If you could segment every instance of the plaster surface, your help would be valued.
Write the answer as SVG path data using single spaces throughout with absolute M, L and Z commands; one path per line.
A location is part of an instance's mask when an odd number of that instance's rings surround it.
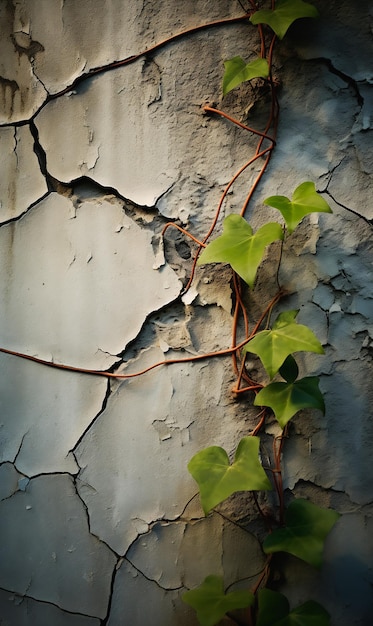
M 244 84 L 223 99 L 221 89 L 224 60 L 238 54 L 248 61 L 258 52 L 253 28 L 246 22 L 219 23 L 244 13 L 240 2 L 202 0 L 180 3 L 160 0 L 109 0 L 18 0 L 0 4 L 0 347 L 47 361 L 50 366 L 0 352 L 0 622 L 10 626 L 158 626 L 197 626 L 196 614 L 180 600 L 183 590 L 195 587 L 209 574 L 223 574 L 226 587 L 238 580 L 250 587 L 263 567 L 263 555 L 255 535 L 260 523 L 249 494 L 237 494 L 205 519 L 187 463 L 198 450 L 210 445 L 224 446 L 231 458 L 241 437 L 255 426 L 257 413 L 246 399 L 232 394 L 234 375 L 229 357 L 184 361 L 231 346 L 232 311 L 235 306 L 229 267 L 200 266 L 188 291 L 184 293 L 196 245 L 178 230 L 162 231 L 170 219 L 201 239 L 208 231 L 224 187 L 255 151 L 257 138 L 218 116 L 202 112 L 207 103 L 256 128 L 265 125 L 267 94 L 257 85 Z M 338 510 L 343 515 L 328 540 L 321 574 L 290 556 L 278 585 L 294 606 L 311 598 L 322 603 L 331 614 L 331 626 L 369 626 L 372 601 L 372 394 L 373 356 L 372 201 L 372 2 L 314 1 L 320 12 L 319 20 L 296 23 L 274 53 L 274 72 L 279 84 L 280 118 L 277 143 L 267 171 L 249 205 L 247 217 L 254 228 L 279 215 L 261 202 L 272 194 L 290 195 L 303 180 L 313 180 L 334 213 L 308 216 L 284 245 L 279 280 L 289 293 L 278 309 L 299 308 L 299 321 L 312 327 L 325 349 L 325 355 L 300 355 L 299 366 L 310 375 L 319 375 L 327 412 L 304 411 L 291 423 L 283 454 L 285 497 L 299 496 Z M 261 265 L 254 294 L 249 296 L 253 321 L 277 290 L 272 263 L 281 250 L 274 244 Z M 262 163 L 254 162 L 230 188 L 216 227 L 227 213 L 239 212 Z M 110 375 L 132 375 L 168 359 L 185 360 L 124 380 Z M 267 420 L 264 455 L 279 431 L 275 420 Z M 216 21 L 212 27 L 177 37 L 182 31 Z M 254 358 L 246 366 L 258 368 Z

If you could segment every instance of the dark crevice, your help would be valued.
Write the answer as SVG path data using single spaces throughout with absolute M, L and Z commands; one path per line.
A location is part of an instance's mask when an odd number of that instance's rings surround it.
M 111 393 L 111 383 L 110 379 L 107 379 L 107 386 L 106 391 L 101 408 L 100 410 L 80 436 L 76 442 L 72 450 L 67 453 L 72 453 L 78 466 L 80 466 L 76 458 L 75 452 L 77 448 L 86 435 L 96 422 L 105 410 Z
M 21 451 L 23 444 L 24 440 L 28 433 L 28 430 L 22 437 L 21 441 L 15 456 L 13 462 L 14 467 L 18 470 L 16 466 L 17 459 Z
M 18 144 L 17 129 L 15 126 L 14 131 L 14 149 L 13 151 L 15 155 L 16 161 L 16 169 L 18 170 L 19 163 L 18 152 L 17 153 Z
M 118 562 L 121 557 L 108 543 L 97 535 L 91 530 L 90 517 L 88 507 L 81 495 L 80 495 L 77 484 L 77 477 L 67 474 L 72 478 L 76 494 L 83 506 L 86 516 L 89 534 L 102 544 L 106 546 L 106 547 L 116 558 Z
M 31 134 L 34 140 L 33 150 L 38 160 L 40 170 L 46 181 L 48 190 L 50 192 L 56 190 L 56 180 L 52 177 L 50 175 L 47 168 L 47 160 L 46 153 L 40 143 L 38 129 L 34 121 L 35 120 L 31 120 L 29 125 Z
M 323 193 L 327 194 L 333 201 L 336 204 L 348 212 L 352 214 L 366 222 L 372 229 L 373 227 L 373 219 L 370 219 L 353 209 L 344 205 L 340 202 L 336 200 L 336 199 L 328 189 L 326 189 Z
M 122 563 L 122 558 L 118 558 L 117 562 L 113 570 L 110 586 L 109 597 L 108 602 L 107 613 L 105 618 L 101 620 L 101 624 L 102 626 L 106 626 L 107 625 L 110 618 L 110 616 L 112 604 L 114 594 L 114 590 L 116 575 L 119 568 L 121 561 Z
M 30 482 L 35 479 L 46 476 L 67 476 L 74 479 L 78 472 L 74 473 L 66 471 L 61 471 L 41 472 L 37 473 L 31 476 L 25 474 L 25 473 L 20 470 L 16 468 L 18 472 L 23 474 L 26 478 L 29 478 Z
M 47 191 L 46 193 L 39 198 L 33 202 L 21 213 L 15 217 L 10 218 L 1 222 L 0 224 L 0 228 L 7 225 L 12 223 L 17 222 L 23 218 L 29 211 L 49 196 L 50 192 L 51 191 Z
M 364 103 L 364 99 L 360 92 L 357 81 L 342 71 L 335 67 L 330 59 L 322 57 L 317 58 L 313 58 L 312 61 L 318 62 L 324 64 L 328 69 L 332 73 L 337 76 L 351 88 L 354 92 L 359 106 L 362 107 Z

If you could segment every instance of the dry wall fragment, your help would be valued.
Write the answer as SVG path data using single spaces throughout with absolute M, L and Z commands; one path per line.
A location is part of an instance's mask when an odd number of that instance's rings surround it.
M 121 195 L 140 205 L 157 206 L 165 216 L 180 217 L 185 224 L 191 213 L 198 222 L 213 217 L 220 193 L 220 185 L 226 183 L 235 170 L 233 159 L 239 149 L 247 150 L 247 137 L 242 133 L 236 135 L 232 147 L 233 127 L 208 118 L 202 112 L 202 105 L 208 100 L 212 100 L 221 89 L 221 69 L 215 61 L 218 56 L 224 58 L 233 50 L 233 42 L 228 29 L 222 28 L 214 38 L 206 32 L 181 40 L 177 46 L 166 47 L 157 53 L 150 62 L 141 58 L 134 63 L 96 76 L 66 95 L 47 104 L 35 119 L 41 142 L 47 152 L 49 172 L 56 178 L 65 182 L 86 174 L 102 185 L 116 188 Z M 247 32 L 244 27 L 238 27 L 235 37 L 246 41 Z M 210 60 L 214 70 L 207 73 L 203 70 Z
M 152 250 L 150 233 L 143 230 L 124 214 L 121 203 L 102 200 L 83 203 L 76 213 L 70 200 L 57 194 L 51 194 L 18 223 L 11 223 L 0 230 L 0 283 L 3 296 L 0 306 L 1 320 L 0 345 L 49 360 L 96 369 L 105 369 L 115 362 L 117 354 L 137 335 L 147 315 L 175 299 L 181 287 L 175 273 L 166 265 L 159 270 L 153 270 L 154 255 Z
M 105 397 L 107 384 L 105 379 L 90 377 L 46 367 L 12 356 L 0 354 L 0 422 L 1 428 L 0 461 L 15 461 L 18 470 L 29 476 L 45 472 L 65 472 L 76 473 L 79 469 L 71 451 L 80 437 L 100 410 Z
M 25 492 L 19 492 L 0 503 L 0 532 L 2 539 L 0 550 L 0 587 L 13 592 L 20 596 L 28 595 L 32 598 L 57 605 L 60 609 L 99 618 L 105 617 L 109 599 L 112 574 L 117 558 L 108 548 L 89 533 L 88 521 L 84 507 L 75 490 L 72 478 L 67 475 L 49 475 L 36 478 L 31 480 Z
M 16 3 L 14 20 L 16 36 L 20 38 L 22 32 L 32 32 L 32 38 L 42 43 L 44 51 L 36 55 L 33 64 L 34 72 L 52 94 L 65 87 L 82 72 L 121 59 L 150 48 L 152 44 L 180 31 L 189 25 L 194 27 L 197 21 L 202 23 L 237 13 L 235 6 L 227 6 L 226 0 L 219 0 L 211 6 L 203 0 L 195 0 L 193 5 L 186 3 L 171 6 L 167 0 L 158 0 L 156 8 L 152 2 L 137 1 L 124 3 L 120 0 L 113 0 L 109 3 L 102 4 L 92 0 L 80 0 L 79 7 L 74 1 L 46 0 L 23 0 Z
M 159 368 L 139 377 L 123 382 L 110 397 L 105 410 L 87 433 L 75 451 L 82 470 L 79 475 L 78 489 L 88 508 L 93 532 L 108 543 L 118 554 L 125 554 L 129 546 L 138 537 L 138 518 L 148 524 L 161 518 L 174 519 L 181 513 L 189 499 L 197 492 L 196 484 L 187 472 L 187 464 L 194 453 L 207 445 L 227 445 L 228 450 L 235 447 L 238 417 L 234 417 L 234 408 L 225 406 L 220 402 L 224 377 L 224 365 L 222 361 L 212 360 L 207 366 L 202 363 L 188 363 Z M 138 371 L 165 358 L 161 350 L 152 349 L 142 354 L 125 372 Z M 168 436 L 160 436 L 159 426 L 163 424 Z
M 164 590 L 154 582 L 148 580 L 125 560 L 124 560 L 116 575 L 113 593 L 113 597 L 108 626 L 123 626 L 124 615 L 128 624 L 139 625 L 151 622 L 152 626 L 194 626 L 198 624 L 194 611 L 182 602 L 181 597 L 182 590 Z M 146 597 L 146 602 L 138 600 Z
M 37 158 L 33 150 L 33 138 L 27 125 L 17 128 L 0 128 L 0 221 L 3 222 L 18 217 L 33 203 L 44 195 L 47 191 L 47 184 L 40 170 Z

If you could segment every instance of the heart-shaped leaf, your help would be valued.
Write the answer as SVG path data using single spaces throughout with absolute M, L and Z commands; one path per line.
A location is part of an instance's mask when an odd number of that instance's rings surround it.
M 243 351 L 257 354 L 261 360 L 271 379 L 277 373 L 287 357 L 294 352 L 305 351 L 323 354 L 324 351 L 319 341 L 312 331 L 306 326 L 296 323 L 295 320 L 298 311 L 294 310 L 285 312 L 280 314 L 274 324 L 272 330 L 265 330 L 258 333 L 244 346 Z
M 316 212 L 333 213 L 327 202 L 316 191 L 314 182 L 304 182 L 295 189 L 291 202 L 286 196 L 272 196 L 264 200 L 264 204 L 274 207 L 280 211 L 284 218 L 289 234 L 291 234 L 303 218 L 310 213 Z
M 291 383 L 275 382 L 271 383 L 259 391 L 254 400 L 254 405 L 270 407 L 273 411 L 277 420 L 283 429 L 288 421 L 300 410 L 306 408 L 315 408 L 325 412 L 325 407 L 323 397 L 319 389 L 319 377 L 307 377 Z
M 283 238 L 283 231 L 280 223 L 268 223 L 264 225 L 254 234 L 251 227 L 244 218 L 236 214 L 231 214 L 226 217 L 223 224 L 223 234 L 210 243 L 203 251 L 198 261 L 198 265 L 218 262 L 229 263 L 234 271 L 252 288 L 254 285 L 257 269 L 263 257 L 265 249 L 270 243 Z
M 318 568 L 322 565 L 322 554 L 326 537 L 340 516 L 337 512 L 331 509 L 323 509 L 308 501 L 303 499 L 296 499 L 290 503 L 286 511 L 285 518 L 285 527 L 274 531 L 273 533 L 267 536 L 263 544 L 264 551 L 268 554 L 282 551 L 287 552 L 297 557 Z
M 294 21 L 300 18 L 310 17 L 317 18 L 319 14 L 316 8 L 312 5 L 302 0 L 277 0 L 275 10 L 264 9 L 259 10 L 252 14 L 250 21 L 255 25 L 264 23 L 270 26 L 277 36 L 282 40 L 288 29 Z
M 259 437 L 248 436 L 241 439 L 236 451 L 234 462 L 230 466 L 228 455 L 223 448 L 216 446 L 209 447 L 197 453 L 190 461 L 188 465 L 188 470 L 199 485 L 202 508 L 207 516 L 211 509 L 231 495 L 238 491 L 270 490 L 272 486 L 260 463 L 258 456 L 259 450 Z
M 330 622 L 330 617 L 327 611 L 319 604 L 313 601 L 309 601 L 303 604 L 289 612 L 289 604 L 287 599 L 283 594 L 267 589 L 261 589 L 258 593 L 258 614 L 256 624 L 258 626 L 329 626 Z
M 243 82 L 256 78 L 267 78 L 269 74 L 269 68 L 268 61 L 262 58 L 258 58 L 246 64 L 244 60 L 239 56 L 236 56 L 231 59 L 224 62 L 225 70 L 223 78 L 223 95 L 225 95 Z
M 250 592 L 246 590 L 235 591 L 225 594 L 223 587 L 223 581 L 221 577 L 211 575 L 206 578 L 199 588 L 185 592 L 182 597 L 183 601 L 194 608 L 201 626 L 213 626 L 219 622 L 227 612 L 247 607 L 253 604 L 254 600 L 254 595 Z

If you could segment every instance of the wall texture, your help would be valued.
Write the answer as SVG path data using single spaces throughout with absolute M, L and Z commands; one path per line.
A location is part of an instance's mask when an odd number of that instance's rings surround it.
M 234 115 L 258 125 L 263 115 L 255 90 L 246 84 L 222 100 L 221 87 L 223 60 L 239 54 L 248 60 L 257 48 L 254 28 L 245 22 L 223 24 L 186 35 L 113 70 L 111 63 L 138 55 L 172 35 L 209 22 L 243 15 L 237 0 L 108 0 L 5 0 L 0 3 L 0 346 L 54 363 L 121 374 L 139 371 L 158 361 L 219 350 L 230 345 L 232 302 L 229 270 L 199 268 L 190 291 L 180 297 L 191 268 L 194 245 L 180 233 L 168 229 L 163 251 L 159 232 L 172 219 L 201 239 L 207 231 L 225 185 L 250 155 L 255 139 L 223 120 L 205 115 L 203 105 L 212 102 Z M 179 600 L 181 592 L 200 583 L 208 573 L 224 574 L 226 584 L 256 575 L 264 561 L 257 539 L 231 521 L 250 518 L 245 497 L 238 497 L 205 519 L 186 465 L 195 452 L 208 445 L 223 445 L 230 453 L 252 424 L 253 411 L 231 393 L 233 375 L 229 359 L 213 359 L 158 368 L 127 381 L 49 367 L 4 352 L 0 354 L 0 624 L 6 626 L 191 626 L 197 623 L 193 612 Z M 284 250 L 280 280 L 291 293 L 285 305 L 300 309 L 299 320 L 310 325 L 324 345 L 326 356 L 307 358 L 308 371 L 320 374 L 327 415 L 308 411 L 296 418 L 283 453 L 286 489 L 344 514 L 327 541 L 324 567 L 320 574 L 290 556 L 280 585 L 295 603 L 313 598 L 330 610 L 333 626 L 370 625 L 373 599 L 372 349 L 373 345 L 372 204 L 373 143 L 372 44 L 373 5 L 369 0 L 318 2 L 320 20 L 295 25 L 275 54 L 276 77 L 281 83 L 278 143 L 266 175 L 253 200 L 249 216 L 255 226 L 268 219 L 261 200 L 274 192 L 289 195 L 300 182 L 312 179 L 333 208 L 333 214 L 307 218 Z M 237 213 L 260 166 L 256 161 L 234 185 L 223 210 Z M 273 288 L 270 263 L 265 262 L 259 273 L 257 301 L 269 301 Z M 75 80 L 102 66 L 109 66 L 79 82 Z

